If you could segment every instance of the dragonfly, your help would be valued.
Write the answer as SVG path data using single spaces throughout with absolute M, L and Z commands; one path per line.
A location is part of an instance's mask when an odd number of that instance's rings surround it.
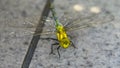
M 40 38 L 43 39 L 51 39 L 57 41 L 57 42 L 51 45 L 51 50 L 50 54 L 54 54 L 53 51 L 53 47 L 54 45 L 58 45 L 57 50 L 59 57 L 60 59 L 60 54 L 59 49 L 62 48 L 66 49 L 67 48 L 71 45 L 71 47 L 72 45 L 75 49 L 76 47 L 71 39 L 69 34 L 68 33 L 73 31 L 78 30 L 85 28 L 94 26 L 103 24 L 108 22 L 112 22 L 110 21 L 114 20 L 114 16 L 108 11 L 104 10 L 103 12 L 96 14 L 94 13 L 89 16 L 81 17 L 82 16 L 75 18 L 77 19 L 71 20 L 70 18 L 69 22 L 65 23 L 64 21 L 64 23 L 60 22 L 57 16 L 57 14 L 55 10 L 54 4 L 51 4 L 50 6 L 52 18 L 53 18 L 53 22 L 49 22 L 49 24 L 47 23 L 48 26 L 46 27 L 46 31 L 44 31 L 40 34 L 43 35 L 48 35 L 48 34 L 52 35 L 50 34 L 54 35 L 52 34 L 56 35 L 56 38 Z M 34 35 L 38 35 L 41 33 L 37 33 Z

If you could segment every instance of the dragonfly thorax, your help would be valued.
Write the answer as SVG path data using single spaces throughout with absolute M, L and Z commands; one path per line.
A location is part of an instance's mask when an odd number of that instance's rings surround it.
M 56 32 L 59 43 L 60 46 L 64 48 L 68 48 L 70 44 L 70 41 L 64 28 L 62 25 L 58 25 L 56 28 L 56 31 L 58 32 Z

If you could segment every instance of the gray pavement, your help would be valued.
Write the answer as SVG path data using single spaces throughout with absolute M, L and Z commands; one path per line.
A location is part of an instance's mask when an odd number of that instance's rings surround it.
M 77 50 L 70 46 L 67 50 L 62 48 L 60 50 L 61 56 L 60 60 L 57 54 L 57 51 L 55 50 L 56 55 L 49 55 L 50 51 L 50 47 L 53 42 L 54 44 L 54 41 L 50 40 L 40 40 L 35 52 L 34 56 L 30 65 L 30 68 L 120 68 L 120 17 L 120 1 L 118 0 L 68 0 L 55 0 L 55 6 L 57 14 L 57 15 L 60 19 L 64 15 L 71 19 L 80 18 L 86 18 L 84 22 L 91 22 L 86 20 L 92 20 L 92 22 L 104 22 L 106 23 L 101 25 L 99 24 L 96 26 L 74 31 L 69 32 L 71 36 L 72 34 L 72 40 L 77 48 Z M 34 27 L 33 29 L 29 28 L 24 28 L 24 24 L 26 23 L 30 24 L 31 23 L 36 24 L 38 21 L 44 6 L 46 0 L 0 0 L 0 68 L 21 68 L 22 63 L 30 43 L 32 36 L 31 31 L 34 31 Z M 47 36 L 42 36 L 45 37 L 55 37 L 55 35 L 49 35 Z M 111 20 L 111 18 L 110 14 L 115 18 Z M 97 17 L 93 17 L 92 15 L 94 15 L 96 13 Z M 98 16 L 97 12 L 101 12 L 101 14 L 98 13 Z M 61 22 L 63 21 L 62 19 Z M 77 21 L 80 22 L 82 21 Z

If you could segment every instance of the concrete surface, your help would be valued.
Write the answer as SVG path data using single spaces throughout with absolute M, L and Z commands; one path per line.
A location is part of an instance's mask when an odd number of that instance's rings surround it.
M 59 60 L 56 50 L 55 51 L 56 55 L 49 55 L 50 51 L 50 47 L 53 42 L 54 44 L 54 41 L 50 40 L 40 40 L 36 50 L 34 56 L 30 65 L 30 68 L 120 68 L 120 22 L 120 1 L 118 0 L 67 0 L 55 0 L 55 5 L 57 14 L 60 19 L 64 14 L 73 19 L 80 17 L 81 18 L 86 18 L 86 20 L 90 20 L 100 22 L 105 22 L 105 24 L 101 25 L 100 24 L 95 27 L 90 27 L 86 29 L 77 30 L 72 32 L 71 31 L 72 39 L 77 48 L 77 49 L 72 48 L 74 47 L 70 47 L 67 49 L 60 49 L 61 57 Z M 28 33 L 33 29 L 24 28 L 24 23 L 28 22 L 32 22 L 34 24 L 38 22 L 39 17 L 41 13 L 46 0 L 0 0 L 0 68 L 21 68 L 21 65 L 25 56 L 27 50 L 32 37 L 32 34 Z M 92 8 L 93 7 L 97 7 L 97 8 L 101 9 L 101 14 L 98 13 L 97 17 L 93 17 L 90 15 L 95 14 L 90 12 L 90 8 Z M 108 13 L 109 17 L 104 11 L 106 11 L 110 13 L 110 14 L 114 16 L 114 20 L 111 20 L 111 17 Z M 75 12 L 72 7 L 76 5 L 77 5 L 79 6 L 74 9 L 79 8 Z M 99 12 L 100 11 L 96 8 L 97 12 Z M 15 25 L 17 27 L 11 27 Z M 54 36 L 48 36 L 51 37 L 56 37 Z M 93 10 L 91 9 L 91 11 L 95 11 Z M 21 26 L 21 28 L 19 27 L 17 26 Z

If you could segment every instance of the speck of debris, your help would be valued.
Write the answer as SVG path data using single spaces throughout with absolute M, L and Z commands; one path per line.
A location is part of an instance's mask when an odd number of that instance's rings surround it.
M 83 57 L 83 59 L 88 59 L 88 57 Z
M 93 64 L 89 61 L 86 62 L 86 63 L 89 67 L 93 67 Z
M 106 68 L 112 68 L 110 66 Z
M 99 57 L 96 57 L 96 59 L 99 59 Z
M 117 45 L 120 45 L 120 42 L 117 42 Z
M 22 18 L 23 17 L 27 17 L 27 13 L 24 9 L 21 13 Z
M 70 61 L 68 61 L 67 65 L 70 65 Z
M 85 52 L 86 51 L 83 47 L 82 51 Z
M 40 63 L 38 63 L 39 66 L 44 66 Z
M 80 66 L 84 66 L 82 63 Z
M 30 44 L 26 41 L 22 44 L 26 45 Z
M 15 50 L 11 47 L 8 49 L 13 50 Z
M 106 46 L 109 46 L 109 43 L 105 43 Z
M 108 29 L 107 25 L 106 27 L 105 25 L 104 29 Z
M 3 57 L 2 59 L 0 59 L 2 61 L 4 61 Z

